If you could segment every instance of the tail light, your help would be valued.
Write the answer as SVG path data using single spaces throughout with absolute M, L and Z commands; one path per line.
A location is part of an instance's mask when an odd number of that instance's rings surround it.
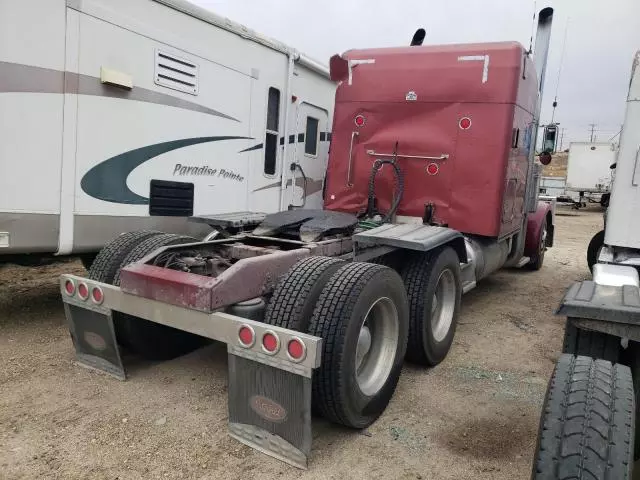
M 294 337 L 288 342 L 287 347 L 287 353 L 289 357 L 292 361 L 299 362 L 303 360 L 306 356 L 306 347 L 303 341 L 296 337 Z
M 65 291 L 67 295 L 72 296 L 75 294 L 76 288 L 75 284 L 72 279 L 67 279 L 64 285 Z
M 255 333 L 252 327 L 246 325 L 242 325 L 238 332 L 238 338 L 241 345 L 246 348 L 250 348 L 254 345 L 255 341 Z
M 89 296 L 89 291 L 88 286 L 84 283 L 80 283 L 77 288 L 78 296 L 79 298 L 83 300 L 87 300 Z
M 280 345 L 279 339 L 275 333 L 271 331 L 264 332 L 262 339 L 262 346 L 264 351 L 268 354 L 272 355 L 278 352 Z
M 104 300 L 104 295 L 102 289 L 99 287 L 93 287 L 91 291 L 91 293 L 92 301 L 96 304 L 101 304 Z

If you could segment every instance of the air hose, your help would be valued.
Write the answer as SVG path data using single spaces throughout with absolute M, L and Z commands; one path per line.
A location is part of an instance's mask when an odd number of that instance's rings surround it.
M 375 180 L 378 173 L 386 163 L 392 166 L 396 179 L 396 189 L 390 209 L 384 216 L 380 222 L 374 222 L 375 226 L 390 221 L 396 213 L 404 192 L 404 179 L 403 174 L 397 162 L 397 153 L 398 143 L 396 142 L 393 159 L 378 159 L 374 162 L 369 179 L 368 192 L 367 220 L 360 222 L 361 227 L 366 229 L 375 228 L 371 226 L 372 220 L 375 214 Z

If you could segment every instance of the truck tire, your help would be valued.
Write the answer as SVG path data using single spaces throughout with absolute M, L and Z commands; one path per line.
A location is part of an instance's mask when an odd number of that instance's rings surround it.
M 590 271 L 593 272 L 593 266 L 597 263 L 600 251 L 604 244 L 605 231 L 601 230 L 593 236 L 589 243 L 587 250 L 587 260 L 588 266 Z
M 89 271 L 91 267 L 97 256 L 97 252 L 92 252 L 94 253 L 86 253 L 79 256 L 81 262 L 85 270 Z
M 634 422 L 635 411 L 631 373 L 628 367 L 586 357 L 565 354 L 560 357 L 548 387 L 541 419 L 536 453 L 534 457 L 532 480 L 569 479 L 631 479 L 633 466 Z
M 623 363 L 630 367 L 633 379 L 634 385 L 635 413 L 636 427 L 640 421 L 640 343 L 632 341 L 630 341 L 629 348 L 624 351 L 623 355 Z M 634 460 L 636 461 L 640 460 L 640 429 L 636 428 L 635 430 L 634 447 Z
M 264 323 L 307 333 L 315 305 L 324 287 L 332 275 L 346 263 L 341 259 L 319 256 L 312 256 L 298 261 L 281 280 L 276 287 L 270 300 L 265 313 Z
M 376 258 L 369 261 L 372 263 L 389 267 L 398 272 L 400 271 L 404 262 L 406 253 L 401 251 L 394 251 Z
M 122 268 L 132 263 L 137 262 L 157 249 L 166 246 L 187 243 L 197 242 L 198 240 L 192 237 L 177 234 L 167 233 L 163 233 L 146 238 L 142 241 L 135 244 L 123 258 L 114 276 L 113 285 L 120 285 L 120 272 Z
M 423 254 L 409 261 L 402 273 L 409 300 L 410 312 L 409 337 L 407 351 L 407 359 L 415 363 L 432 366 L 439 364 L 446 356 L 452 345 L 459 313 L 462 290 L 461 284 L 459 259 L 455 251 L 448 246 L 440 250 Z
M 133 316 L 119 313 L 114 319 L 116 333 L 118 340 L 134 352 L 149 360 L 165 360 L 181 356 L 202 346 L 206 343 L 207 339 L 190 333 Z M 191 237 L 174 234 L 161 234 L 146 239 L 135 246 L 124 259 L 121 263 L 120 268 L 140 260 L 160 247 L 184 243 L 189 243 L 198 241 Z M 118 268 L 114 281 L 115 286 L 120 284 L 119 270 Z
M 314 310 L 308 333 L 322 338 L 322 364 L 314 373 L 312 387 L 312 400 L 315 410 L 330 421 L 353 428 L 365 428 L 374 422 L 382 413 L 393 395 L 400 375 L 407 344 L 409 311 L 406 293 L 400 276 L 390 268 L 368 263 L 353 262 L 341 267 L 331 278 L 322 291 Z
M 543 265 L 546 249 L 547 227 L 546 221 L 541 224 L 540 230 L 540 239 L 538 247 L 535 254 L 531 257 L 530 261 L 525 265 L 528 270 L 536 271 L 541 269 Z
M 135 231 L 122 234 L 108 243 L 102 248 L 93 261 L 89 269 L 89 278 L 103 283 L 112 284 L 122 262 L 134 246 L 152 236 L 160 235 L 162 232 L 152 231 Z
M 568 317 L 565 327 L 565 334 L 563 344 L 563 353 L 592 357 L 593 358 L 606 360 L 615 364 L 619 359 L 621 349 L 620 338 L 600 332 L 581 329 L 573 325 Z

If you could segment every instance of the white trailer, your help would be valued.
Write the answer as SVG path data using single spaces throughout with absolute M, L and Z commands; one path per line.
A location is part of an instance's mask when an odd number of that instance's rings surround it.
M 585 200 L 602 203 L 605 207 L 609 200 L 612 177 L 611 166 L 616 162 L 617 150 L 616 145 L 611 143 L 573 142 L 570 144 L 566 182 L 566 192 L 578 206 L 585 206 Z
M 211 229 L 209 225 L 187 222 L 188 216 L 257 212 L 270 213 L 297 207 L 321 208 L 323 180 L 327 162 L 335 89 L 324 66 L 280 43 L 182 0 L 0 0 L 0 229 L 0 260 L 25 254 L 58 255 L 94 253 L 123 231 L 152 229 L 204 237 Z

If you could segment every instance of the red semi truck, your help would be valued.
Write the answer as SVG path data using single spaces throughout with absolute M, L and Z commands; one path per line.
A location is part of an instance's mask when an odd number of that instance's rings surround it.
M 204 243 L 171 234 L 132 232 L 118 237 L 99 254 L 87 278 L 63 274 L 60 288 L 78 361 L 125 379 L 121 347 L 151 358 L 171 358 L 212 340 L 226 342 L 229 356 L 229 432 L 240 441 L 296 466 L 306 468 L 311 446 L 311 410 L 331 421 L 354 428 L 366 428 L 383 413 L 394 391 L 405 359 L 430 367 L 444 360 L 453 342 L 461 297 L 487 275 L 502 267 L 519 266 L 536 270 L 542 266 L 545 250 L 553 244 L 553 207 L 537 200 L 537 171 L 534 152 L 553 11 L 549 7 L 539 13 L 535 55 L 516 42 L 461 45 L 408 47 L 350 51 L 331 59 L 331 75 L 338 85 L 330 155 L 324 190 L 325 210 L 291 210 L 267 216 L 250 231 L 245 227 L 261 216 L 242 214 L 197 219 L 219 228 L 245 229 Z

